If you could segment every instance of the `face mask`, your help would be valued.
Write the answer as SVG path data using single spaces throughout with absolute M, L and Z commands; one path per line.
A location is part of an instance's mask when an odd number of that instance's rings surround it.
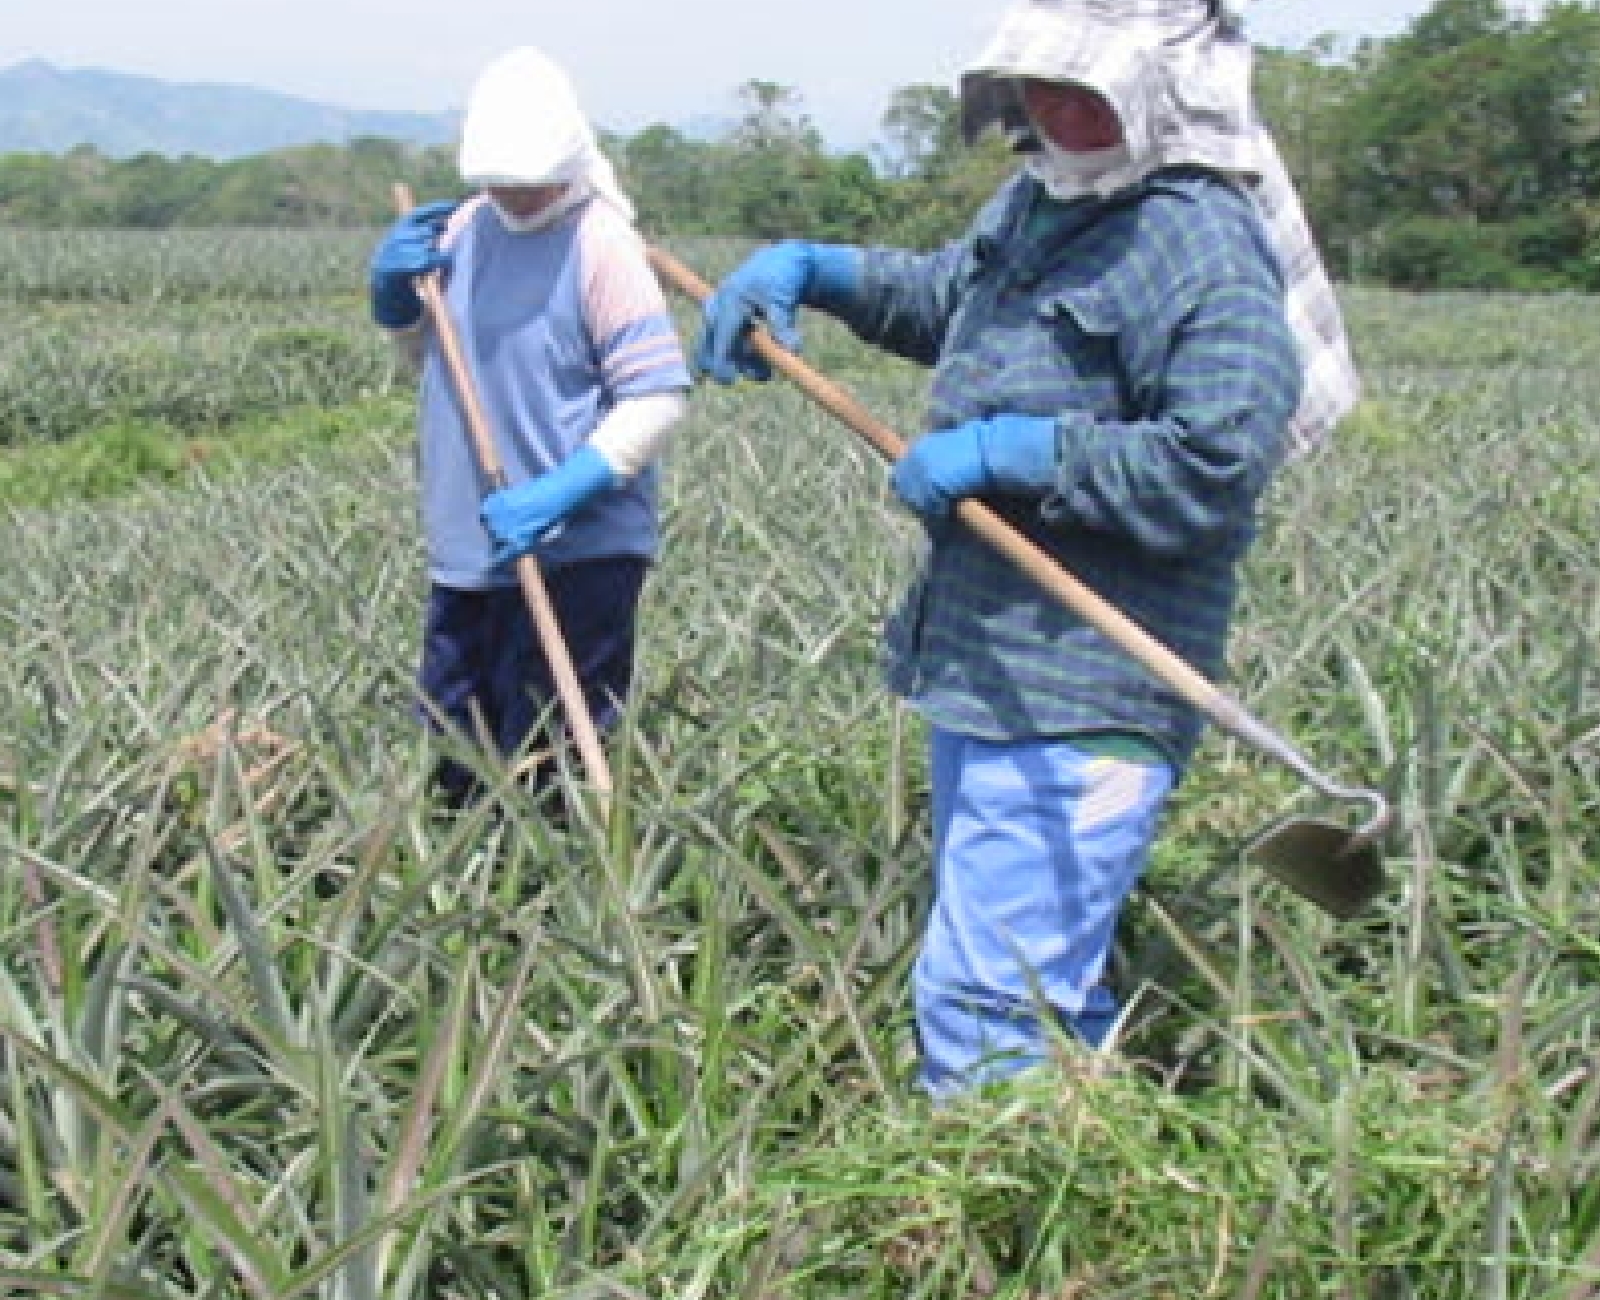
M 1091 151 L 1069 152 L 1042 138 L 1040 151 L 1030 156 L 1026 165 L 1028 172 L 1043 185 L 1053 199 L 1068 201 L 1091 196 L 1103 197 L 1139 179 L 1126 144 Z
M 507 210 L 490 194 L 489 198 L 497 216 L 506 230 L 512 233 L 528 233 L 545 229 L 552 225 L 578 205 L 588 194 L 588 188 L 580 183 L 570 182 L 562 195 L 537 212 L 527 216 L 519 216 Z

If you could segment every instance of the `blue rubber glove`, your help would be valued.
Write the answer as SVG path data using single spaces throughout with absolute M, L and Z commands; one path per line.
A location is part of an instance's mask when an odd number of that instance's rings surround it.
M 1058 490 L 1057 421 L 1051 417 L 1003 414 L 935 431 L 916 440 L 891 470 L 892 489 L 911 510 L 930 522 L 947 519 L 959 498 L 989 493 L 1048 495 Z
M 696 369 L 719 383 L 732 384 L 740 377 L 763 381 L 771 378 L 771 370 L 750 345 L 744 333 L 753 320 L 762 320 L 776 342 L 791 352 L 799 352 L 802 341 L 794 318 L 800 305 L 830 309 L 849 303 L 859 291 L 862 273 L 862 252 L 853 246 L 816 244 L 790 240 L 762 248 L 731 273 L 703 305 L 704 323 L 695 358 Z
M 423 312 L 423 304 L 414 284 L 416 277 L 448 265 L 448 256 L 439 249 L 438 242 L 449 217 L 458 205 L 455 201 L 440 201 L 417 207 L 393 224 L 374 252 L 369 269 L 372 316 L 378 324 L 391 329 L 401 329 L 416 324 Z
M 597 494 L 615 485 L 617 475 L 602 453 L 587 444 L 553 469 L 524 482 L 492 492 L 483 500 L 479 517 L 494 542 L 493 563 L 503 566 L 535 550 L 542 541 L 552 540 L 568 517 Z

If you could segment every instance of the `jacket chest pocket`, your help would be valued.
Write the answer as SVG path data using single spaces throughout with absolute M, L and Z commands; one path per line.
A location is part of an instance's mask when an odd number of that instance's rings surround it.
M 1044 295 L 1037 308 L 1038 325 L 1048 334 L 1064 365 L 1072 372 L 1083 403 L 1097 415 L 1126 419 L 1148 414 L 1155 397 L 1154 386 L 1141 377 L 1145 369 L 1137 355 L 1141 330 L 1119 297 L 1099 287 L 1058 289 Z

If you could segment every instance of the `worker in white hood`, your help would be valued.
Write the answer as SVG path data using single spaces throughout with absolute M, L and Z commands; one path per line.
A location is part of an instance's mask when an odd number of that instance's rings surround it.
M 565 73 L 538 50 L 524 46 L 496 60 L 480 76 L 471 93 L 462 132 L 457 168 L 465 182 L 485 188 L 508 225 L 521 230 L 548 224 L 593 195 L 610 203 L 630 224 L 634 219 L 633 207 L 620 188 L 610 163 L 602 154 Z M 528 191 L 542 191 L 547 201 L 534 212 Z
M 458 157 L 460 175 L 479 192 L 463 203 L 428 203 L 396 222 L 374 253 L 371 268 L 372 311 L 379 324 L 414 342 L 421 357 L 419 427 L 422 510 L 430 584 L 419 681 L 424 715 L 435 730 L 480 741 L 510 759 L 553 738 L 535 734 L 556 689 L 514 575 L 516 558 L 535 552 L 593 717 L 602 731 L 615 721 L 631 682 L 638 599 L 659 542 L 655 465 L 671 427 L 681 416 L 690 377 L 662 294 L 633 225 L 633 210 L 598 146 L 566 74 L 539 50 L 523 46 L 495 59 L 480 75 L 469 96 Z M 413 282 L 437 271 L 510 485 L 496 489 L 481 478 L 456 390 Z M 444 800 L 457 805 L 473 797 L 479 783 L 468 754 L 457 744 L 438 765 L 435 784 Z

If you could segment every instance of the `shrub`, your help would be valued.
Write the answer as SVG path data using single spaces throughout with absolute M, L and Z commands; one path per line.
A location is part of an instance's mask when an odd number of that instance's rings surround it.
M 1378 232 L 1363 270 L 1368 277 L 1409 290 L 1450 289 L 1506 289 L 1520 287 L 1523 273 L 1509 251 L 1505 229 L 1464 219 L 1425 217 L 1411 217 L 1394 222 Z

